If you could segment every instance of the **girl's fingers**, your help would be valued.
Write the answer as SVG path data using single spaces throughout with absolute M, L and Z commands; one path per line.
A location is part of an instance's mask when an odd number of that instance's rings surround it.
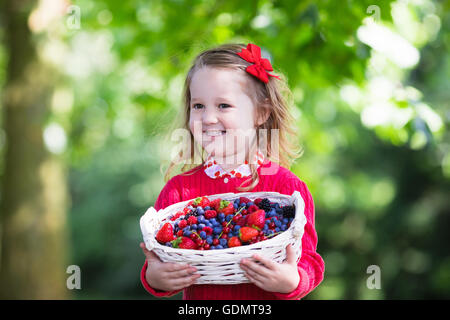
M 187 277 L 175 279 L 172 280 L 172 284 L 174 288 L 174 290 L 179 290 L 189 286 L 195 283 L 195 281 L 201 276 L 198 274 L 196 274 L 189 277 Z
M 289 244 L 286 248 L 286 257 L 285 262 L 289 264 L 297 264 L 295 252 L 295 250 L 293 249 L 291 244 Z
M 249 275 L 252 279 L 259 281 L 265 280 L 263 279 L 266 278 L 262 275 L 256 272 L 250 268 L 248 268 L 244 267 L 244 270 L 248 276 Z
M 253 259 L 260 262 L 267 268 L 273 270 L 275 270 L 276 266 L 274 262 L 270 260 L 256 254 L 254 254 L 253 257 Z M 254 264 L 258 266 L 260 266 L 256 264 L 256 263 Z
M 170 273 L 170 276 L 175 279 L 178 278 L 183 278 L 192 276 L 197 270 L 195 268 L 189 267 L 187 268 L 181 269 L 177 271 L 174 271 Z

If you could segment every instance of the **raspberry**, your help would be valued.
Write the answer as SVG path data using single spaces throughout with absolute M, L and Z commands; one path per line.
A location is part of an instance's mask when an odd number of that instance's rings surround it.
M 205 218 L 208 219 L 215 218 L 217 216 L 217 212 L 214 210 L 206 210 L 205 213 Z
M 180 220 L 182 221 L 179 221 L 178 226 L 180 229 L 183 229 L 187 226 L 188 222 L 189 221 L 184 220 Z
M 197 218 L 194 216 L 190 216 L 187 221 L 189 224 L 189 225 L 196 224 L 197 222 Z

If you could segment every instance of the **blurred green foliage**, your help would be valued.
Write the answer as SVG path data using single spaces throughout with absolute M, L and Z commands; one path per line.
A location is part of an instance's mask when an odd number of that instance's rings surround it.
M 73 1 L 81 9 L 80 29 L 69 29 L 66 16 L 58 22 L 57 36 L 41 40 L 41 50 L 67 77 L 55 89 L 48 122 L 64 129 L 67 139 L 61 150 L 57 152 L 68 168 L 72 203 L 68 219 L 71 236 L 71 264 L 80 265 L 82 272 L 82 289 L 74 294 L 79 299 L 104 298 L 151 298 L 140 285 L 139 274 L 144 258 L 138 245 L 141 239 L 138 219 L 156 199 L 164 184 L 158 165 L 171 155 L 162 137 L 181 107 L 181 92 L 185 75 L 194 56 L 204 49 L 227 42 L 257 43 L 268 52 L 276 69 L 286 74 L 295 100 L 294 114 L 297 120 L 305 153 L 290 169 L 309 186 L 316 204 L 316 228 L 319 236 L 318 251 L 325 259 L 325 280 L 305 299 L 413 299 L 450 297 L 450 240 L 447 228 L 450 224 L 450 149 L 448 127 L 450 116 L 450 14 L 448 1 L 376 1 L 375 8 L 372 1 L 145 1 Z M 381 290 L 367 288 L 369 265 L 379 265 L 381 272 Z M 408 43 L 405 47 L 394 41 L 384 48 L 389 37 L 382 36 L 377 44 L 366 40 L 367 31 L 373 40 L 382 35 L 396 35 Z M 7 62 L 0 49 L 0 63 L 4 66 Z M 0 70 L 0 82 L 5 74 Z M 416 52 L 420 58 L 414 61 Z

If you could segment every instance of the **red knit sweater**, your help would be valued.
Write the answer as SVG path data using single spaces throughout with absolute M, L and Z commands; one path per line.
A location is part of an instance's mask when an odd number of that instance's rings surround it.
M 255 300 L 262 299 L 266 300 L 283 299 L 300 299 L 309 293 L 322 281 L 324 272 L 324 261 L 316 251 L 317 247 L 317 235 L 314 224 L 314 206 L 313 199 L 305 183 L 287 169 L 266 159 L 263 165 L 259 167 L 260 181 L 251 192 L 270 191 L 277 192 L 291 196 L 295 189 L 299 191 L 305 203 L 305 213 L 307 221 L 302 240 L 302 255 L 297 267 L 301 279 L 296 289 L 290 293 L 285 293 L 268 292 L 250 283 L 230 285 L 193 285 L 183 290 L 183 299 L 188 300 Z M 207 176 L 201 165 L 187 172 L 188 173 L 196 172 L 190 176 L 177 175 L 170 179 L 161 191 L 154 206 L 157 211 L 172 204 L 202 196 L 231 192 L 238 193 L 237 187 L 248 178 L 230 178 L 226 184 L 223 178 L 213 179 Z M 148 292 L 157 297 L 169 297 L 180 291 L 160 291 L 150 287 L 145 278 L 147 267 L 147 260 L 145 262 L 140 275 L 142 284 Z

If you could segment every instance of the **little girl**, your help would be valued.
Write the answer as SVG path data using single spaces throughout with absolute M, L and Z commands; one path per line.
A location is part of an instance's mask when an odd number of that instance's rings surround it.
M 313 290 L 323 279 L 324 261 L 316 251 L 317 237 L 314 221 L 314 203 L 306 184 L 288 170 L 291 161 L 300 155 L 288 140 L 286 135 L 295 133 L 295 127 L 284 92 L 290 93 L 283 79 L 269 72 L 273 70 L 269 60 L 261 58 L 261 49 L 253 44 L 226 44 L 206 51 L 197 56 L 187 75 L 184 91 L 184 126 L 190 136 L 191 144 L 188 151 L 179 154 L 181 160 L 192 165 L 186 172 L 186 163 L 181 170 L 185 173 L 169 178 L 170 172 L 177 163 L 172 162 L 166 173 L 166 184 L 158 197 L 154 207 L 157 211 L 172 204 L 202 196 L 231 192 L 249 192 L 271 191 L 291 195 L 295 190 L 299 191 L 305 203 L 305 214 L 307 219 L 302 240 L 302 257 L 297 263 L 294 250 L 289 244 L 286 248 L 286 260 L 281 264 L 256 255 L 241 261 L 240 265 L 250 283 L 230 285 L 199 285 L 195 283 L 199 276 L 194 267 L 179 263 L 164 263 L 152 252 L 146 249 L 144 243 L 140 244 L 146 258 L 141 274 L 141 282 L 147 291 L 156 297 L 169 297 L 183 290 L 183 299 L 189 300 L 236 299 L 252 300 L 257 299 L 300 299 Z M 197 142 L 202 148 L 202 163 L 195 166 L 193 147 Z M 265 144 L 261 147 L 261 133 L 266 134 Z M 243 147 L 236 140 L 241 143 L 250 142 Z

